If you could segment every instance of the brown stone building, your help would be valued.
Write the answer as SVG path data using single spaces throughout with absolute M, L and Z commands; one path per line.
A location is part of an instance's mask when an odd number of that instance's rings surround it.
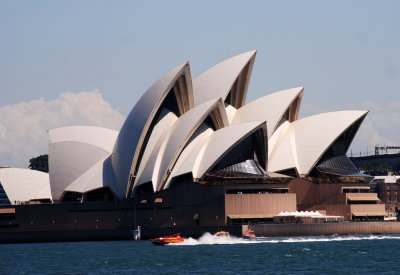
M 397 217 L 397 213 L 399 208 L 400 196 L 400 176 L 376 176 L 370 183 L 371 188 L 371 192 L 377 193 L 379 198 L 386 206 L 386 216 L 391 218 Z

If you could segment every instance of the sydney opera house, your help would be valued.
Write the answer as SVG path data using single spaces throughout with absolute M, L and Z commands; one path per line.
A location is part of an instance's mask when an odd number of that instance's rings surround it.
M 216 226 L 268 222 L 281 211 L 318 211 L 327 215 L 343 216 L 345 220 L 383 219 L 384 207 L 375 193 L 369 193 L 369 177 L 359 172 L 345 154 L 368 112 L 356 110 L 325 113 L 303 118 L 298 118 L 304 87 L 297 87 L 268 94 L 256 100 L 246 103 L 247 92 L 257 51 L 250 51 L 225 60 L 192 79 L 190 64 L 186 62 L 172 69 L 155 82 L 142 96 L 128 115 L 120 131 L 90 126 L 70 126 L 50 130 L 49 159 L 49 173 L 23 169 L 5 168 L 0 169 L 0 199 L 3 205 L 28 204 L 55 205 L 87 205 L 91 203 L 115 204 L 122 203 L 130 205 L 136 224 L 145 227 L 200 226 Z

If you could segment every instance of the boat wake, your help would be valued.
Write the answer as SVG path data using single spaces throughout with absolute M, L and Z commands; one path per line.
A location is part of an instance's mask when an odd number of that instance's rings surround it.
M 250 240 L 236 237 L 232 236 L 229 238 L 223 238 L 214 236 L 207 232 L 202 235 L 199 239 L 189 238 L 185 238 L 183 243 L 169 244 L 170 245 L 190 246 L 191 245 L 205 245 L 228 244 L 246 244 L 269 243 L 295 243 L 318 242 L 331 242 L 346 241 L 369 240 L 400 239 L 400 235 L 340 235 L 324 236 L 290 237 L 259 237 L 254 240 Z
M 203 245 L 222 244 L 235 244 L 248 243 L 251 241 L 242 238 L 238 238 L 234 236 L 228 237 L 218 237 L 206 232 L 199 239 L 189 238 L 185 238 L 183 243 L 173 244 L 171 245 Z

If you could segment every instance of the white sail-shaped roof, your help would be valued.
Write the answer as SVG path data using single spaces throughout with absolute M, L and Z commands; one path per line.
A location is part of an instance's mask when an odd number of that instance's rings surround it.
M 49 175 L 46 173 L 34 170 L 29 169 L 13 168 L 0 168 L 0 182 L 4 189 L 11 204 L 32 200 L 39 199 L 47 199 L 51 200 L 52 198 L 50 190 Z
M 192 173 L 198 156 L 199 156 L 203 146 L 203 144 L 208 142 L 209 138 L 214 132 L 210 127 L 203 123 L 197 130 L 198 133 L 194 135 L 194 137 L 190 140 L 178 159 L 168 179 L 164 188 L 165 189 L 169 187 L 172 180 L 175 177 L 189 173 Z
M 54 200 L 59 200 L 66 187 L 68 186 L 101 159 L 108 158 L 115 142 L 118 132 L 114 130 L 99 127 L 83 126 L 69 126 L 50 130 L 49 134 L 52 142 L 49 146 L 49 172 L 52 196 Z
M 272 138 L 274 143 L 270 148 L 269 159 L 269 170 L 273 172 L 277 172 L 293 168 L 296 168 L 300 175 L 308 175 L 323 155 L 337 139 L 340 136 L 348 130 L 354 124 L 363 120 L 368 112 L 366 111 L 340 111 L 321 114 L 304 118 L 289 124 L 288 122 L 282 125 L 283 129 L 275 132 Z
M 205 147 L 203 147 L 201 155 L 202 160 L 197 162 L 196 163 L 196 167 L 194 167 L 193 176 L 196 179 L 200 179 L 207 172 L 221 159 L 229 152 L 231 148 L 258 129 L 263 129 L 266 136 L 267 132 L 265 122 L 247 122 L 249 123 L 244 123 L 227 127 L 216 131 L 211 135 Z
M 329 113 L 321 114 L 296 121 L 293 125 L 295 133 L 296 148 L 298 159 L 298 170 L 300 175 L 304 174 L 308 174 L 326 150 L 333 144 L 335 140 L 353 124 L 360 119 L 364 119 L 368 112 L 369 111 L 339 111 Z M 313 147 L 313 151 L 309 149 Z
M 102 149 L 107 152 L 111 154 L 116 140 L 118 135 L 118 131 L 101 127 L 91 126 L 67 126 L 53 129 L 48 131 L 49 133 L 51 143 L 66 142 L 72 141 L 77 142 L 88 144 Z
M 189 63 L 185 62 L 165 74 L 150 87 L 138 101 L 126 119 L 120 132 L 99 127 L 83 126 L 73 126 L 54 129 L 49 132 L 51 140 L 49 147 L 49 173 L 52 197 L 55 201 L 60 200 L 65 192 L 76 192 L 85 193 L 102 188 L 108 187 L 121 199 L 134 195 L 133 190 L 147 189 L 147 184 L 151 183 L 155 192 L 168 188 L 175 181 L 186 180 L 189 172 L 195 181 L 199 181 L 209 172 L 220 172 L 227 167 L 249 160 L 266 170 L 277 173 L 293 168 L 299 175 L 308 175 L 316 165 L 322 169 L 324 162 L 342 153 L 347 149 L 366 113 L 365 111 L 346 111 L 323 114 L 298 120 L 298 115 L 304 87 L 294 88 L 273 93 L 253 101 L 245 105 L 245 101 L 256 53 L 256 51 L 249 51 L 225 60 L 210 68 L 192 81 Z
M 162 142 L 169 133 L 173 124 L 179 119 L 174 113 L 167 110 L 163 110 L 162 114 L 162 118 L 157 122 L 150 137 L 145 150 L 138 170 L 136 176 L 137 181 L 136 185 L 143 183 L 148 182 L 153 180 L 154 164 L 157 158 L 161 157 L 161 154 L 156 154 L 152 152 L 159 152 Z M 146 164 L 151 163 L 148 165 Z
M 297 158 L 295 140 L 292 133 L 293 129 L 288 121 L 286 121 L 277 129 L 271 137 L 268 142 L 269 153 L 268 154 L 268 171 L 280 171 L 295 168 L 297 167 Z
M 231 91 L 231 105 L 237 108 L 241 107 L 245 102 L 249 82 L 253 65 L 255 59 L 256 51 L 250 51 L 225 60 L 212 67 L 193 80 L 193 87 L 195 95 L 195 106 L 218 97 L 225 101 L 225 100 Z
M 223 102 L 219 99 L 214 99 L 197 106 L 184 114 L 172 125 L 169 131 L 163 139 L 161 139 L 149 158 L 149 160 L 146 164 L 145 172 L 141 179 L 137 179 L 136 186 L 149 180 L 149 173 L 151 173 L 151 180 L 153 183 L 154 190 L 160 190 L 164 184 L 177 159 L 190 138 L 201 124 L 207 117 L 212 115 L 213 112 L 217 112 L 221 117 L 221 127 L 227 125 L 227 119 L 224 111 Z
M 210 134 L 208 134 L 203 142 L 198 142 L 197 146 L 191 150 L 190 154 L 187 154 L 184 161 L 180 166 L 176 166 L 172 172 L 169 182 L 172 180 L 172 177 L 192 172 L 193 178 L 197 180 L 203 177 L 206 172 L 207 172 L 234 147 L 234 146 L 254 132 L 259 129 L 263 129 L 266 137 L 266 126 L 265 122 L 249 122 L 245 123 L 239 124 L 220 129 Z
M 196 130 L 207 117 L 207 116 L 212 115 L 212 112 L 217 112 L 223 118 L 221 127 L 227 126 L 227 120 L 224 107 L 222 101 L 220 100 L 211 100 L 195 107 L 180 118 L 174 125 L 171 130 L 169 137 L 163 142 L 165 145 L 165 149 L 163 157 L 160 162 L 158 189 L 162 188 L 165 183 L 179 156 L 189 140 Z
M 179 112 L 181 115 L 191 109 L 194 105 L 194 101 L 191 76 L 189 63 L 187 62 L 176 67 L 164 75 L 149 88 L 136 104 L 128 116 L 123 125 L 114 148 L 112 156 L 112 165 L 113 171 L 120 189 L 126 189 L 129 179 L 130 174 L 135 175 L 140 165 L 141 159 L 147 144 L 146 143 L 153 129 L 152 126 L 157 117 L 165 99 L 169 96 L 173 96 L 179 108 Z
M 117 194 L 118 192 L 115 185 L 115 181 L 112 177 L 112 174 L 110 162 L 110 157 L 101 159 L 86 171 L 68 186 L 63 190 L 66 192 L 75 192 L 84 193 L 92 191 L 101 188 L 108 187 L 112 190 L 114 194 Z
M 287 119 L 291 122 L 297 119 L 301 99 L 304 88 L 302 87 L 298 87 L 273 93 L 255 100 L 245 105 L 237 110 L 231 124 L 234 124 L 252 121 L 267 121 L 268 137 L 270 138 L 285 114 L 287 114 Z

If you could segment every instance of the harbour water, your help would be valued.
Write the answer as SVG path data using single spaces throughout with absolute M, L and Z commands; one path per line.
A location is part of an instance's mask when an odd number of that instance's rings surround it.
M 370 235 L 303 237 L 259 238 L 255 241 L 249 241 L 238 238 L 233 238 L 229 240 L 217 239 L 209 234 L 205 234 L 199 239 L 188 239 L 181 245 L 155 246 L 149 241 L 72 242 L 17 244 L 0 244 L 0 274 L 238 274 L 334 274 L 399 274 L 398 253 L 400 245 L 400 235 Z

